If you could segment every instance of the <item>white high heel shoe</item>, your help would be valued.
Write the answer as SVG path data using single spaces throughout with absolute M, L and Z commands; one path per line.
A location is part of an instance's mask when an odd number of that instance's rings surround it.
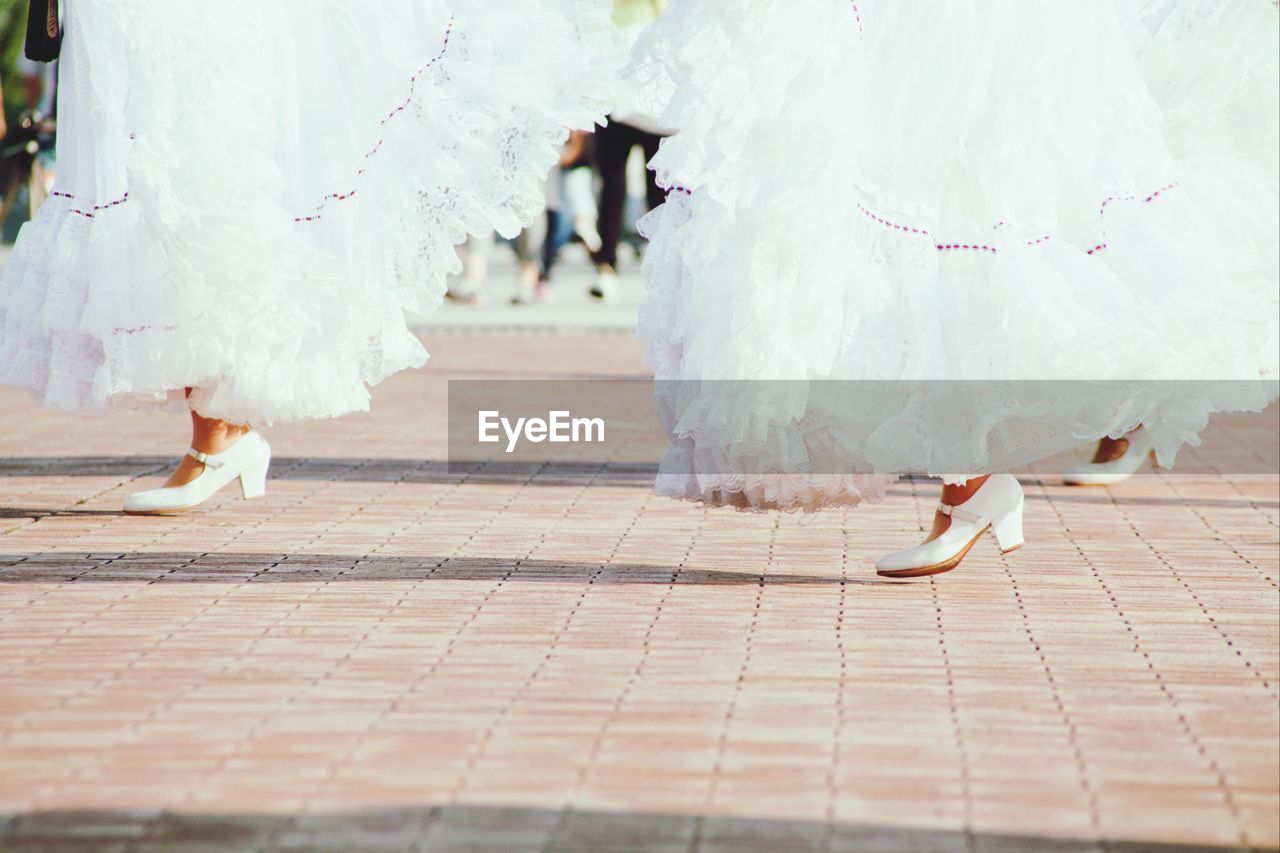
M 125 498 L 124 511 L 128 514 L 162 514 L 175 513 L 190 509 L 204 502 L 234 480 L 239 479 L 242 494 L 245 499 L 260 497 L 265 493 L 265 484 L 271 453 L 268 443 L 255 431 L 250 431 L 237 440 L 231 447 L 219 454 L 206 454 L 192 448 L 186 453 L 205 466 L 204 471 L 192 481 L 182 486 L 160 488 L 130 495 Z
M 1112 461 L 1098 463 L 1092 462 L 1074 466 L 1063 473 L 1063 482 L 1068 485 L 1089 486 L 1099 486 L 1110 485 L 1125 481 L 1138 472 L 1152 455 L 1153 446 L 1149 436 L 1142 426 L 1124 436 L 1128 443 L 1125 453 Z
M 977 541 L 988 529 L 992 530 L 1002 553 L 1008 553 L 1021 547 L 1024 543 L 1022 524 L 1023 516 L 1024 494 L 1016 478 L 1008 474 L 994 474 L 961 506 L 939 505 L 939 511 L 952 518 L 948 529 L 939 537 L 915 547 L 884 556 L 875 565 L 880 576 L 895 578 L 921 577 L 950 571 L 958 565 Z

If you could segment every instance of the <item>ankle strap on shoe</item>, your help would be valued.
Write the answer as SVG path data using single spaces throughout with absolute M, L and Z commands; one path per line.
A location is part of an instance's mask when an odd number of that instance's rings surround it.
M 970 523 L 976 523 L 981 520 L 981 516 L 956 506 L 940 503 L 937 509 L 938 512 L 953 519 Z
M 226 463 L 216 460 L 215 456 L 199 451 L 194 448 L 189 448 L 187 454 L 206 467 L 215 469 L 221 467 Z

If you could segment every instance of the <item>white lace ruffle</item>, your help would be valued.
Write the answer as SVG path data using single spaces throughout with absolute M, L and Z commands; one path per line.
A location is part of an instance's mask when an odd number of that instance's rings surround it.
M 1201 432 L 1212 412 L 1264 408 L 1275 389 L 1244 382 L 1200 383 L 1150 380 L 1247 380 L 1280 375 L 1277 327 L 1280 148 L 1276 11 L 1266 0 L 1052 4 L 970 0 L 925 7 L 878 0 L 816 0 L 803 10 L 762 0 L 740 0 L 732 15 L 684 0 L 648 34 L 630 73 L 652 97 L 649 107 L 683 132 L 665 142 L 653 164 L 664 182 L 681 188 L 641 224 L 651 241 L 645 265 L 650 290 L 639 324 L 647 358 L 660 381 L 658 409 L 674 440 L 657 485 L 664 494 L 739 506 L 806 509 L 873 498 L 894 475 L 910 470 L 942 475 L 1008 470 L 1144 422 L 1164 464 Z M 851 402 L 819 393 L 814 379 L 942 380 L 1143 380 L 1138 384 L 1061 385 L 966 384 L 950 395 L 933 385 L 892 384 L 884 399 Z M 675 380 L 789 380 L 765 404 L 683 392 Z
M 392 0 L 375 19 L 338 0 L 282 0 L 276 3 L 165 4 L 157 0 L 69 3 L 61 85 L 58 195 L 23 230 L 0 283 L 0 381 L 31 388 L 48 404 L 73 409 L 176 402 L 193 386 L 192 404 L 204 415 L 255 424 L 334 416 L 368 408 L 368 385 L 426 361 L 426 351 L 405 325 L 404 312 L 434 311 L 458 262 L 453 247 L 469 233 L 515 233 L 542 209 L 540 186 L 570 128 L 589 128 L 608 111 L 618 56 L 605 4 L 596 0 L 545 0 L 497 4 L 483 0 Z

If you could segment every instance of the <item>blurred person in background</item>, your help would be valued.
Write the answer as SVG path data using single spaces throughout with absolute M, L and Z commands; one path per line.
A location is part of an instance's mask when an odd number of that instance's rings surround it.
M 35 62 L 24 57 L 18 59 L 10 68 L 7 78 L 10 84 L 3 107 L 17 117 L 12 134 L 4 117 L 0 114 L 0 125 L 4 125 L 5 135 L 0 154 L 3 158 L 0 223 L 15 227 L 34 216 L 49 195 L 55 176 L 54 158 L 56 63 Z M 11 218 L 11 214 L 25 193 L 26 203 L 21 214 Z M 10 237 L 7 226 L 4 235 Z
M 542 275 L 542 257 L 548 230 L 548 219 L 550 212 L 549 208 L 519 234 L 513 242 L 513 247 L 517 260 L 515 292 L 510 301 L 514 305 L 529 305 L 541 300 L 545 294 L 545 281 Z M 557 176 L 553 175 L 547 181 L 547 190 L 558 185 Z
M 510 301 L 514 305 L 528 305 L 540 301 L 545 297 L 551 271 L 565 242 L 577 236 L 592 253 L 600 248 L 592 183 L 594 177 L 587 152 L 590 135 L 582 131 L 573 131 L 562 149 L 558 168 L 553 171 L 544 184 L 545 212 L 510 241 L 498 241 L 493 233 L 471 237 L 459 248 L 462 270 L 459 275 L 451 277 L 447 297 L 451 302 L 474 306 L 482 304 L 489 284 L 492 253 L 497 242 L 509 242 L 517 260 L 515 292 Z
M 576 237 L 591 255 L 598 252 L 602 245 L 598 226 L 599 220 L 594 187 L 595 176 L 591 151 L 591 134 L 574 132 L 562 153 L 558 179 L 548 195 L 547 232 L 543 248 L 542 279 L 547 283 L 565 245 Z
M 335 0 L 226 1 L 215 4 L 135 0 L 77 0 L 63 5 L 60 21 L 53 0 L 31 0 L 31 22 L 48 24 L 60 41 L 58 176 L 49 200 L 25 227 L 0 276 L 0 382 L 30 389 L 48 406 L 87 412 L 119 406 L 170 407 L 190 414 L 191 445 L 164 487 L 126 497 L 126 513 L 165 513 L 189 510 L 237 479 L 245 498 L 263 494 L 271 450 L 256 429 L 273 423 L 335 417 L 369 408 L 369 386 L 428 358 L 404 316 L 434 311 L 458 262 L 454 246 L 468 235 L 496 231 L 513 236 L 544 209 L 540 186 L 570 128 L 589 129 L 608 111 L 615 87 L 617 50 L 606 4 L 576 0 L 529 0 L 497 9 L 487 0 L 387 0 L 376 9 Z
M 590 291 L 592 296 L 603 301 L 615 300 L 618 290 L 618 250 L 623 234 L 623 221 L 628 193 L 627 166 L 633 151 L 638 148 L 643 152 L 646 163 L 656 155 L 661 141 L 669 132 L 643 109 L 639 92 L 624 87 L 607 124 L 597 129 L 594 140 L 596 163 L 601 183 L 599 209 L 600 249 L 593 254 L 597 277 Z M 613 18 L 627 44 L 634 45 L 646 28 L 654 23 L 667 6 L 667 0 L 614 0 Z M 645 171 L 646 209 L 652 209 L 661 204 L 665 196 L 654 175 Z
M 48 197 L 56 178 L 56 166 L 55 149 L 51 143 L 56 127 L 57 62 L 45 63 L 32 60 L 24 56 L 18 60 L 17 67 L 22 79 L 22 87 L 29 113 L 24 117 L 35 133 L 39 142 L 31 166 L 28 184 L 29 192 L 29 215 L 33 218 Z
M 531 304 L 542 297 L 540 284 L 541 258 L 546 228 L 546 210 L 511 240 L 501 240 L 492 232 L 482 236 L 470 236 L 458 249 L 462 273 L 450 278 L 446 296 L 449 301 L 463 305 L 480 307 L 486 304 L 494 251 L 499 243 L 510 246 L 516 258 L 517 265 L 514 295 L 510 299 L 511 304 L 518 305 Z
M 469 235 L 456 249 L 459 260 L 459 270 L 449 277 L 445 297 L 448 301 L 464 305 L 479 306 L 482 302 L 482 293 L 488 283 L 490 260 L 495 238 L 493 231 L 478 235 Z

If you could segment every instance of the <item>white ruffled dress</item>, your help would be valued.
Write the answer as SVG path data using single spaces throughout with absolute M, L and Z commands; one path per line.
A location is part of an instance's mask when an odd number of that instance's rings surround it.
M 254 424 L 336 416 L 368 408 L 369 385 L 426 361 L 425 349 L 407 328 L 403 312 L 428 313 L 438 305 L 457 261 L 453 247 L 469 233 L 515 234 L 543 208 L 540 186 L 570 128 L 588 129 L 608 111 L 620 59 L 603 0 L 220 0 L 216 3 L 175 3 L 158 0 L 67 0 L 59 98 L 58 178 L 53 197 L 24 229 L 0 280 L 0 382 L 31 388 L 50 406 L 89 411 L 117 403 L 179 404 L 189 386 L 193 408 L 206 416 Z
M 657 408 L 673 440 L 656 488 L 669 496 L 755 508 L 809 509 L 874 499 L 903 471 L 951 477 L 1013 469 L 1086 441 L 1146 425 L 1165 464 L 1220 410 L 1259 410 L 1275 399 L 1280 353 L 1277 342 L 1280 122 L 1277 10 L 1270 0 L 1081 0 L 1067 4 L 1011 0 L 732 0 L 677 0 L 641 43 L 630 72 L 670 126 L 680 128 L 651 164 L 674 192 L 642 225 L 651 242 L 645 265 L 650 288 L 639 331 L 658 381 Z M 825 380 L 883 380 L 845 392 Z

